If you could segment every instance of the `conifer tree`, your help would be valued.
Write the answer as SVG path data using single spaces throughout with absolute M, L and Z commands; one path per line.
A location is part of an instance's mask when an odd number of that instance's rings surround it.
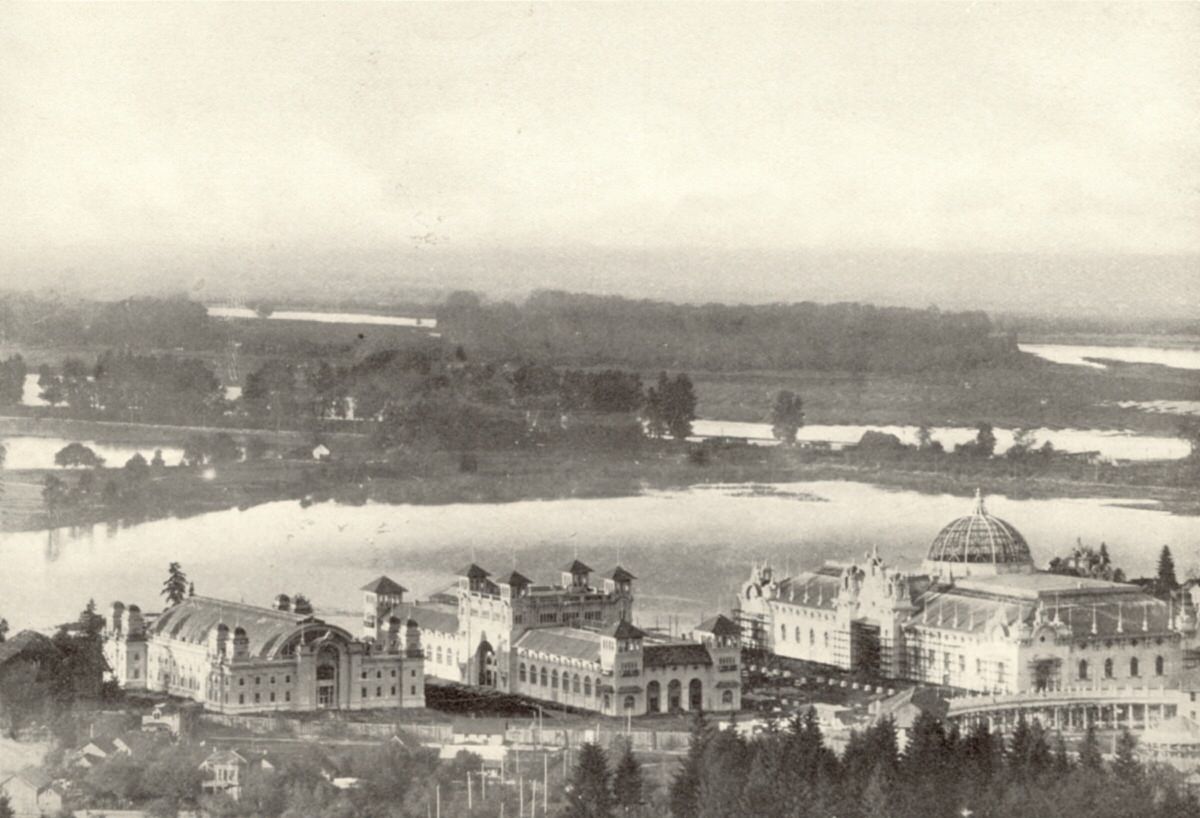
M 1174 560 L 1168 546 L 1164 545 L 1159 556 L 1157 571 L 1157 594 L 1164 596 L 1178 589 L 1179 585 L 1177 580 Z
M 1060 730 L 1056 735 L 1054 745 L 1052 769 L 1056 777 L 1060 779 L 1068 774 L 1071 770 L 1072 765 L 1068 755 L 1064 738 Z
M 604 750 L 594 743 L 585 743 L 580 749 L 579 758 L 571 779 L 566 788 L 567 804 L 565 815 L 569 818 L 611 818 L 613 811 L 613 796 L 610 788 L 611 776 Z
M 178 562 L 170 562 L 168 570 L 168 579 L 164 581 L 161 593 L 169 607 L 178 604 L 184 600 L 187 594 L 188 582 L 186 575 Z
M 894 807 L 887 791 L 887 783 L 888 777 L 881 764 L 877 766 L 870 777 L 862 796 L 862 812 L 863 818 L 891 818 L 895 815 Z
M 627 740 L 615 771 L 613 782 L 613 790 L 615 805 L 623 815 L 637 814 L 643 799 L 643 783 L 641 767 L 632 752 L 632 742 Z
M 702 711 L 697 710 L 693 718 L 688 752 L 671 782 L 669 799 L 671 812 L 674 818 L 697 818 L 699 807 L 699 790 L 705 750 L 712 736 L 712 731 Z
M 1117 740 L 1114 760 L 1112 765 L 1113 773 L 1124 782 L 1131 784 L 1138 782 L 1142 775 L 1142 767 L 1136 755 L 1136 739 L 1128 729 L 1123 729 Z
M 1093 771 L 1100 771 L 1103 767 L 1103 761 L 1094 725 L 1089 725 L 1086 730 L 1083 742 L 1079 752 L 1079 762 L 1081 767 Z

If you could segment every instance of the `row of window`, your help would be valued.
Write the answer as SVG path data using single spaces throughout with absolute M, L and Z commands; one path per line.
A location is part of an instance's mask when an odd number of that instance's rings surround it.
M 534 684 L 538 684 L 549 687 L 555 690 L 559 689 L 560 684 L 559 671 L 555 669 L 548 672 L 546 667 L 538 668 L 532 665 L 527 667 L 523 661 L 519 666 L 519 681 Z M 564 671 L 561 679 L 563 691 L 579 694 L 581 690 L 581 678 L 579 674 L 574 674 Z M 586 676 L 582 678 L 582 693 L 586 696 L 593 696 L 593 685 L 591 677 Z M 600 695 L 600 685 L 598 680 L 595 685 L 595 694 Z
M 798 643 L 802 643 L 802 629 L 797 625 L 794 629 L 794 641 Z M 787 625 L 780 625 L 780 637 L 781 641 L 786 642 L 788 638 Z M 816 642 L 814 629 L 810 629 L 808 635 L 808 641 L 810 646 L 815 646 Z M 829 648 L 829 634 L 827 631 L 823 633 L 823 644 L 825 648 Z
M 369 675 L 369 671 L 365 669 L 361 671 L 361 677 L 363 680 L 367 679 Z M 376 679 L 383 679 L 382 669 L 376 671 Z M 396 678 L 396 671 L 393 667 L 390 674 L 392 678 Z
M 1110 679 L 1115 678 L 1114 671 L 1114 662 L 1112 658 L 1105 658 L 1103 665 L 1103 678 Z M 1077 668 L 1078 679 L 1083 680 L 1089 679 L 1089 664 L 1087 660 L 1079 660 Z M 1156 656 L 1154 662 L 1154 676 L 1165 676 L 1165 659 L 1161 656 Z M 1133 656 L 1129 661 L 1129 677 L 1139 677 L 1140 673 L 1139 659 Z

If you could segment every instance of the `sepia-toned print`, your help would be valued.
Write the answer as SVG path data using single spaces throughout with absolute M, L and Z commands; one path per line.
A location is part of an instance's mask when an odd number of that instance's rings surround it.
M 189 3 L 5 4 L 0 18 L 0 818 L 1180 818 L 1200 813 L 1200 68 L 1200 6 L 1180 3 Z

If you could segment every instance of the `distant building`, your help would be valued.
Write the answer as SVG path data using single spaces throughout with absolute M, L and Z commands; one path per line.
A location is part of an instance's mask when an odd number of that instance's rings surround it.
M 211 711 L 228 712 L 276 710 L 356 709 L 424 706 L 424 663 L 418 625 L 392 617 L 379 621 L 366 639 L 356 639 L 343 629 L 315 617 L 309 609 L 295 610 L 287 595 L 279 595 L 273 608 L 192 596 L 153 618 L 144 618 L 138 606 L 114 603 L 105 634 L 105 652 L 115 680 L 125 689 L 157 691 L 192 699 Z M 379 578 L 380 588 L 400 587 L 387 578 Z
M 668 640 L 647 634 L 632 625 L 634 575 L 618 565 L 599 588 L 591 584 L 591 568 L 576 559 L 562 571 L 559 585 L 538 585 L 518 571 L 497 582 L 481 567 L 472 563 L 461 572 L 455 596 L 457 605 L 403 603 L 395 588 L 389 598 L 368 590 L 364 620 L 365 633 L 384 615 L 403 617 L 419 623 L 428 675 L 450 681 L 485 686 L 567 706 L 617 716 L 692 709 L 735 710 L 740 708 L 738 625 L 725 617 L 714 617 L 695 629 L 696 641 Z
M 1083 722 L 1114 726 L 1147 727 L 1182 713 L 1183 690 L 1194 662 L 1197 631 L 1193 605 L 1159 600 L 1134 585 L 1036 571 L 1027 542 L 1012 525 L 988 514 L 980 496 L 972 513 L 947 524 L 934 540 L 919 574 L 887 568 L 875 550 L 860 563 L 830 563 L 819 570 L 777 580 L 768 566 L 757 567 L 741 589 L 736 612 L 747 645 L 775 654 L 825 664 L 878 677 L 903 679 L 981 693 L 972 704 L 962 698 L 951 701 L 949 717 L 1009 723 L 1025 710 L 1041 710 L 1043 719 L 1063 729 L 1082 729 Z
M 0 780 L 0 793 L 6 795 L 16 818 L 40 818 L 44 816 L 58 816 L 63 809 L 63 791 L 41 767 L 29 767 L 15 774 Z

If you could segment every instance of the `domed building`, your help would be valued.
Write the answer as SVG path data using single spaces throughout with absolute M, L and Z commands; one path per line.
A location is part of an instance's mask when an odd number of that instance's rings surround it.
M 985 576 L 1009 573 L 1031 573 L 1036 571 L 1028 545 L 1019 531 L 1009 523 L 987 513 L 981 493 L 977 490 L 974 508 L 971 514 L 952 521 L 940 531 L 931 544 L 923 569 L 932 575 L 944 577 Z
M 1057 694 L 1067 703 L 1090 702 L 1089 706 L 1064 707 L 1054 726 L 1067 730 L 1087 723 L 1144 728 L 1177 715 L 1190 715 L 1197 706 L 1183 693 L 1200 664 L 1195 613 L 1191 603 L 1160 600 L 1134 585 L 1038 571 L 1028 542 L 1013 525 L 990 514 L 978 492 L 971 513 L 947 524 L 933 539 L 919 573 L 887 567 L 875 549 L 856 562 L 828 563 L 816 570 L 781 579 L 767 566 L 756 566 L 742 587 L 734 613 L 743 633 L 743 645 L 778 655 L 862 672 L 877 678 L 905 679 L 980 694 L 988 720 L 996 718 L 990 707 L 1000 696 L 1014 696 L 1008 715 L 1019 712 L 1027 695 L 1032 707 Z

